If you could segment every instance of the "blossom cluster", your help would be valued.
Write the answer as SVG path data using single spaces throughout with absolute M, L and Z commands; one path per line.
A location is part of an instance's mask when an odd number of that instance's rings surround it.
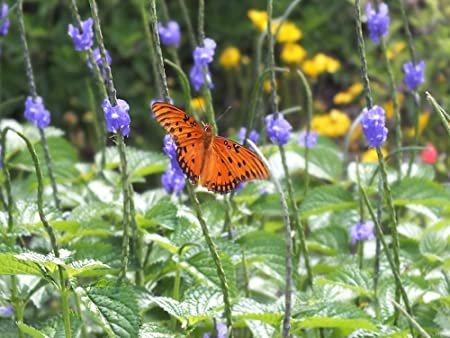
M 191 83 L 195 90 L 198 91 L 204 86 L 206 79 L 206 83 L 209 88 L 214 88 L 212 81 L 211 76 L 209 69 L 209 65 L 213 60 L 215 52 L 216 47 L 216 43 L 213 39 L 205 38 L 203 42 L 203 46 L 198 46 L 194 49 L 193 54 L 194 64 L 191 69 L 189 74 Z
M 177 148 L 171 136 L 167 134 L 164 138 L 164 143 L 163 150 L 170 160 L 170 164 L 167 167 L 165 173 L 161 176 L 161 181 L 167 193 L 173 193 L 177 195 L 182 191 L 185 185 L 185 177 L 178 163 L 176 156 L 176 150 Z

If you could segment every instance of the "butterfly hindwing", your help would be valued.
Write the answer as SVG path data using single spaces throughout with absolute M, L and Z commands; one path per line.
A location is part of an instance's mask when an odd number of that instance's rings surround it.
M 266 179 L 269 175 L 268 169 L 254 152 L 235 142 L 226 138 L 217 136 L 213 138 L 211 148 L 206 152 L 205 165 L 201 174 L 201 178 L 202 184 L 209 190 L 222 193 L 226 193 L 235 189 L 239 183 L 256 179 Z
M 205 159 L 205 151 L 203 139 L 195 138 L 197 139 L 191 139 L 181 143 L 177 147 L 177 151 L 176 153 L 178 162 L 182 170 L 187 176 L 191 181 L 192 183 L 197 184 L 199 180 L 203 163 Z

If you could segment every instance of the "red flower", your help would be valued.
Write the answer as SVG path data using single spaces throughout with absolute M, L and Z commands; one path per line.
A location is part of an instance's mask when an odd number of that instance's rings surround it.
M 422 150 L 421 155 L 422 161 L 428 164 L 432 164 L 431 165 L 435 164 L 438 158 L 438 152 L 434 145 L 430 143 L 427 143 L 425 149 Z

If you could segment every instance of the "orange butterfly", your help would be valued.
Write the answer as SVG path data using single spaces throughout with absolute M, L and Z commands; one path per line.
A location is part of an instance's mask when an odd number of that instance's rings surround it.
M 177 107 L 167 103 L 157 102 L 151 106 L 156 119 L 171 135 L 177 147 L 177 160 L 182 170 L 195 185 L 199 182 L 210 191 L 225 193 L 234 190 L 239 183 L 256 179 L 267 179 L 269 175 L 268 169 L 254 152 L 231 140 L 220 136 L 213 136 L 211 127 L 208 123 L 200 125 L 195 119 Z

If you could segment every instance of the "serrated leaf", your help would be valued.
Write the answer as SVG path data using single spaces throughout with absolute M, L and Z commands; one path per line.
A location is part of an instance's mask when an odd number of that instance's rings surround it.
M 130 286 L 122 285 L 118 286 L 112 281 L 107 281 L 103 280 L 88 288 L 86 292 L 88 298 L 86 300 L 89 310 L 95 314 L 102 322 L 109 336 L 122 337 L 134 337 L 138 336 L 140 319 L 138 306 L 135 292 Z
M 0 253 L 0 275 L 13 275 L 22 274 L 42 276 L 43 275 L 38 265 L 33 262 L 29 261 L 25 261 L 20 259 L 16 257 L 16 253 Z
M 450 192 L 437 183 L 423 178 L 412 177 L 403 179 L 399 182 L 396 182 L 392 187 L 392 193 L 395 206 L 396 205 L 401 205 L 418 204 L 428 206 L 450 207 Z
M 159 225 L 170 230 L 174 230 L 178 223 L 177 215 L 178 209 L 176 205 L 170 199 L 166 198 L 159 201 L 146 213 L 145 218 L 148 226 L 152 226 Z
M 68 220 L 76 221 L 80 223 L 100 218 L 105 215 L 112 214 L 116 213 L 116 208 L 112 205 L 107 203 L 99 202 L 95 202 L 84 205 L 81 205 L 73 209 L 69 216 L 68 215 Z
M 68 274 L 69 277 L 72 277 L 85 275 L 95 270 L 102 270 L 111 268 L 107 265 L 99 261 L 91 259 L 86 259 L 88 260 L 75 261 L 67 265 L 66 266 L 66 270 Z
M 18 326 L 21 332 L 26 334 L 34 338 L 51 338 L 51 337 L 43 333 L 37 329 L 33 327 L 23 323 L 17 323 Z
M 254 320 L 245 320 L 245 322 L 247 326 L 252 333 L 253 337 L 264 338 L 272 338 L 274 337 L 275 329 L 271 326 L 267 324 L 260 321 Z
M 331 274 L 330 274 L 323 278 L 317 279 L 317 284 L 327 284 L 337 286 L 344 288 L 349 289 L 355 292 L 359 296 L 365 296 L 371 298 L 373 293 L 371 290 L 373 290 L 372 281 L 371 276 L 366 272 L 360 269 L 356 266 L 347 266 L 343 268 Z
M 241 298 L 238 303 L 233 306 L 233 317 L 240 319 L 251 320 L 257 320 L 273 326 L 278 328 L 280 324 L 284 315 L 284 314 L 281 310 L 273 306 L 259 303 L 253 299 L 245 298 Z
M 155 322 L 147 322 L 142 325 L 139 331 L 139 337 L 142 338 L 175 338 L 182 337 L 181 335 L 169 329 L 162 324 Z
M 338 210 L 354 208 L 356 204 L 351 193 L 339 186 L 322 186 L 312 190 L 305 198 L 302 202 L 299 209 L 302 219 L 313 215 L 320 214 L 329 211 L 336 211 Z
M 180 302 L 171 298 L 165 297 L 152 297 L 152 299 L 156 304 L 185 325 L 193 325 L 198 322 L 206 319 L 210 319 L 216 317 L 218 313 L 217 308 L 223 306 L 223 297 L 221 293 L 210 288 L 196 287 L 196 288 L 188 290 L 184 300 Z

